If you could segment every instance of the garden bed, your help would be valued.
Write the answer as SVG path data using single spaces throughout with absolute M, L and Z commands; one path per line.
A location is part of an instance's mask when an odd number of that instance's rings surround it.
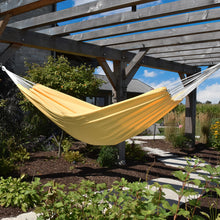
M 90 180 L 96 183 L 106 183 L 109 188 L 110 188 L 114 181 L 118 181 L 123 177 L 130 182 L 139 181 L 145 181 L 161 177 L 166 178 L 172 178 L 172 172 L 176 170 L 174 167 L 169 167 L 157 160 L 158 156 L 154 155 L 146 155 L 146 161 L 127 161 L 126 165 L 122 167 L 104 168 L 99 166 L 96 160 L 98 155 L 93 152 L 87 152 L 83 162 L 73 163 L 68 163 L 62 158 L 57 158 L 57 152 L 51 151 L 53 152 L 36 152 L 30 154 L 30 160 L 26 161 L 23 165 L 21 165 L 17 175 L 26 174 L 26 180 L 31 181 L 35 177 L 40 177 L 42 184 L 52 180 L 64 184 L 68 186 L 72 183 L 76 184 L 81 182 L 83 180 Z M 164 140 L 149 140 L 146 145 L 149 147 L 156 148 L 183 156 L 190 157 L 197 156 L 205 160 L 213 165 L 216 165 L 220 163 L 220 152 L 217 151 L 202 144 L 197 144 L 193 149 L 183 150 L 174 148 Z M 15 216 L 23 212 L 19 208 L 4 208 L 0 206 L 0 218 L 4 217 Z M 213 199 L 208 197 L 203 200 L 201 205 L 205 208 Z M 76 145 L 75 149 L 85 153 L 85 145 Z M 220 200 L 217 207 L 220 209 Z

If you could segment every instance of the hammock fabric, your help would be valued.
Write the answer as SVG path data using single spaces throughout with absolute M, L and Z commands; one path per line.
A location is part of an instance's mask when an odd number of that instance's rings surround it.
M 57 125 L 73 137 L 84 142 L 94 145 L 115 145 L 142 132 L 156 122 L 170 111 L 182 101 L 182 96 L 177 96 L 180 94 L 186 94 L 184 89 L 188 86 L 181 86 L 184 88 L 171 96 L 165 87 L 153 90 L 139 96 L 117 103 L 104 107 L 98 107 L 78 99 L 39 84 L 35 84 L 20 77 L 9 71 L 4 67 L 1 68 L 8 74 L 28 100 Z M 192 85 L 192 79 L 190 83 L 191 89 L 193 91 Z M 194 78 L 193 83 L 194 85 L 196 80 Z

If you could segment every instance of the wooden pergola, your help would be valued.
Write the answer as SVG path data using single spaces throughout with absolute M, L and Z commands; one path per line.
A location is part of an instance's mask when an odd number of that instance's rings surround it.
M 142 5 L 157 0 L 98 0 L 59 11 L 48 13 L 43 15 L 8 23 L 11 17 L 42 7 L 60 2 L 63 0 L 25 0 L 21 1 L 9 0 L 1 0 L 0 5 L 0 42 L 7 45 L 6 49 L 0 52 L 0 62 L 4 63 L 20 46 L 44 49 L 66 54 L 95 58 L 106 74 L 113 87 L 113 102 L 120 101 L 126 98 L 126 90 L 127 86 L 141 65 L 142 66 L 176 72 L 183 78 L 186 76 L 200 71 L 199 66 L 209 66 L 220 62 L 220 23 L 218 20 L 220 16 L 220 1 L 214 0 L 179 0 L 169 3 L 165 3 L 147 7 Z M 186 132 L 194 141 L 195 133 L 196 90 L 186 98 Z M 57 23 L 73 19 L 72 23 L 64 25 L 57 25 Z M 107 60 L 113 61 L 114 70 L 112 71 L 107 62 Z

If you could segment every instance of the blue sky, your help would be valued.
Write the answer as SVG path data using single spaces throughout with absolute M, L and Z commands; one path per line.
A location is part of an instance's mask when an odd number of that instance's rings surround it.
M 138 79 L 155 88 L 168 85 L 170 83 L 178 80 L 179 76 L 178 73 L 171 72 L 160 70 L 142 67 L 141 67 L 136 74 L 134 78 Z M 197 92 L 197 100 L 201 102 L 211 101 L 213 103 L 218 103 L 220 100 L 220 71 L 213 75 L 199 86 Z M 67 0 L 62 2 L 58 3 L 57 8 L 59 10 L 86 3 L 90 2 L 95 0 Z M 151 6 L 164 3 L 172 2 L 178 0 L 157 0 L 157 1 L 149 3 L 147 3 L 147 6 Z M 104 73 L 100 66 L 96 71 L 97 74 L 104 74 Z M 97 16 L 109 15 L 115 12 L 108 12 L 102 14 Z M 66 23 L 75 22 L 79 20 L 80 19 L 68 22 L 64 22 Z M 126 9 L 119 10 L 122 11 L 131 10 L 129 9 L 124 8 Z M 92 17 L 96 19 L 97 15 L 93 16 Z M 109 64 L 112 68 L 112 64 L 110 61 Z M 146 5 L 142 5 L 141 7 L 146 7 Z M 82 19 L 87 19 L 91 18 L 91 17 Z

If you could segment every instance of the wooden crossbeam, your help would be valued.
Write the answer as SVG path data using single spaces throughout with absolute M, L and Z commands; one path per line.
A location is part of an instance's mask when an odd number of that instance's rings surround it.
M 163 58 L 170 59 L 168 58 L 174 59 L 179 57 L 188 56 L 206 54 L 219 54 L 220 52 L 220 47 L 215 47 L 217 48 L 213 47 L 215 48 L 198 49 L 182 51 L 180 51 L 169 53 L 164 53 L 152 55 L 154 57 Z
M 100 0 L 98 1 L 94 1 L 63 10 L 42 15 L 30 18 L 31 19 L 25 19 L 11 24 L 11 27 L 17 27 L 21 29 L 26 29 L 35 27 L 44 26 L 49 24 L 53 24 L 66 20 L 75 19 L 81 17 L 90 16 L 96 14 L 105 12 L 122 8 L 138 4 L 155 1 L 156 0 L 110 0 L 112 1 L 106 0 Z
M 149 49 L 141 49 L 134 57 L 130 62 L 126 68 L 125 70 L 126 82 L 127 86 L 132 79 L 138 70 L 140 66 L 140 62 L 142 61 L 148 50 Z
M 20 1 L 10 0 L 5 0 L 0 3 L 0 7 L 1 11 L 0 12 L 0 16 L 2 16 L 6 14 L 11 14 L 12 16 L 27 12 L 35 9 L 43 7 L 49 5 L 59 2 L 64 1 L 62 0 L 24 0 Z
M 204 50 L 216 48 L 220 47 L 220 41 L 218 40 L 209 42 L 191 43 L 182 45 L 169 46 L 161 47 L 161 45 L 158 46 L 160 47 L 153 48 L 148 51 L 148 54 L 154 56 L 159 56 L 160 58 L 160 54 L 174 54 L 172 53 L 183 51 L 181 52 L 188 51 L 192 51 L 192 54 L 194 50 L 197 50 L 204 49 Z
M 116 89 L 116 84 L 117 80 L 115 75 L 114 72 L 113 72 L 104 58 L 98 57 L 100 58 L 97 58 L 99 64 L 102 68 L 111 84 L 114 89 Z
M 184 63 L 188 64 L 188 63 L 192 64 L 196 65 L 194 64 L 200 63 L 198 64 L 205 63 L 219 63 L 220 61 L 220 55 L 219 57 L 213 58 L 208 58 L 210 57 L 204 58 L 194 59 L 190 60 L 178 61 L 180 63 Z
M 0 55 L 0 62 L 1 64 L 5 64 L 10 57 L 14 55 L 14 53 L 22 46 L 18 44 L 10 44 Z
M 0 42 L 7 43 L 16 43 L 21 44 L 24 46 L 37 48 L 59 52 L 66 54 L 71 54 L 80 56 L 91 57 L 103 57 L 108 60 L 123 60 L 128 63 L 132 60 L 135 54 L 126 51 L 124 58 L 120 50 L 106 47 L 101 47 L 96 45 L 88 44 L 90 43 L 79 42 L 72 40 L 56 37 L 51 38 L 51 37 L 45 34 L 42 34 L 31 31 L 21 31 L 15 28 L 6 27 L 5 31 L 3 33 L 0 37 Z M 181 65 L 177 63 L 154 58 L 145 56 L 141 64 L 143 66 L 160 69 L 176 72 L 182 72 L 193 73 L 197 71 L 197 68 L 182 64 Z
M 111 48 L 116 48 L 122 50 L 135 50 L 143 48 L 148 48 L 172 46 L 196 43 L 201 43 L 214 41 L 218 41 L 220 38 L 220 31 L 214 31 L 216 32 L 202 33 L 195 34 L 189 35 L 185 35 L 176 37 L 172 37 L 160 39 L 151 40 L 139 42 L 131 43 L 124 44 L 111 46 Z
M 92 43 L 98 45 L 102 46 L 103 45 L 107 46 L 124 44 L 136 42 L 142 43 L 140 42 L 143 41 L 155 39 L 161 39 L 170 37 L 185 36 L 187 35 L 208 33 L 218 31 L 220 31 L 220 22 L 216 22 L 214 23 L 201 24 L 199 25 L 187 26 L 178 28 L 174 28 L 158 31 L 148 32 L 139 34 L 124 36 L 115 38 L 111 38 L 99 40 L 92 41 Z
M 5 29 L 5 28 L 8 23 L 11 16 L 11 14 L 6 14 L 2 20 L 0 20 L 0 36 L 2 34 Z
M 211 58 L 209 59 L 216 58 L 220 58 L 220 53 L 212 53 L 210 54 L 201 54 L 195 55 L 181 56 L 173 58 L 167 58 L 167 60 L 171 60 L 175 62 L 184 61 L 188 61 L 198 59 L 196 60 L 202 59 L 200 60 L 205 59 Z
M 52 28 L 42 31 L 42 33 L 53 35 L 66 35 L 69 33 L 78 32 L 88 30 L 95 28 L 105 27 L 120 24 L 147 19 L 155 18 L 164 16 L 171 15 L 188 12 L 201 9 L 206 9 L 220 6 L 220 2 L 209 0 L 180 0 L 182 1 L 177 1 L 170 3 L 165 3 L 160 5 L 139 9 L 135 12 L 128 12 L 120 13 L 95 19 L 92 19 L 85 21 L 75 23 Z M 116 30 L 113 34 L 117 34 Z
M 220 8 L 216 8 L 214 9 L 206 10 L 202 11 L 198 11 L 194 12 L 171 16 L 150 20 L 123 25 L 99 30 L 91 31 L 74 35 L 71 36 L 71 39 L 82 41 L 92 40 L 100 38 L 108 37 L 125 34 L 133 33 L 143 31 L 152 30 L 160 28 L 170 27 L 180 25 L 192 24 L 198 22 L 211 21 L 220 18 Z M 82 29 L 84 25 L 81 25 L 80 29 Z

